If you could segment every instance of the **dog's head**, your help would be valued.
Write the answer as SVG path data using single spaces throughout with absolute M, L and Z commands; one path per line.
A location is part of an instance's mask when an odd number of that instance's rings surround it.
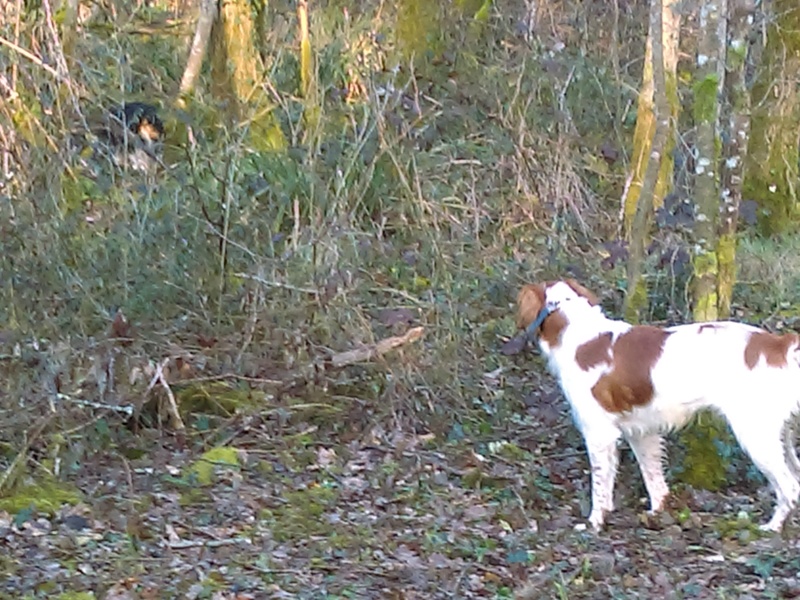
M 125 138 L 125 134 L 119 129 L 125 129 L 137 136 L 146 146 L 150 146 L 161 140 L 164 134 L 164 125 L 158 114 L 157 108 L 153 105 L 140 102 L 126 102 L 111 109 L 109 129 L 112 140 L 120 142 Z
M 562 309 L 564 304 L 574 300 L 586 302 L 591 306 L 595 306 L 599 303 L 597 297 L 593 293 L 573 279 L 568 279 L 561 281 L 552 281 L 534 284 L 527 284 L 522 287 L 517 298 L 517 315 L 516 320 L 518 328 L 525 330 L 530 336 L 537 336 L 551 346 L 555 344 L 568 321 Z

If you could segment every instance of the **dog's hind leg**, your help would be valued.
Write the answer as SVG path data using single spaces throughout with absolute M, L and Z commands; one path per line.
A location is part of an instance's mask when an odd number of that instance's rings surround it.
M 654 433 L 641 435 L 629 435 L 627 439 L 633 451 L 639 465 L 650 500 L 650 513 L 659 512 L 663 507 L 664 502 L 669 493 L 669 489 L 664 476 L 663 463 L 664 458 L 663 453 L 664 446 L 661 435 Z
M 768 523 L 761 526 L 761 530 L 779 531 L 800 496 L 800 483 L 794 472 L 794 467 L 786 455 L 785 449 L 784 432 L 786 421 L 782 418 L 754 420 L 752 415 L 742 414 L 739 419 L 728 414 L 728 419 L 732 429 L 743 448 L 769 481 L 776 495 L 776 506 L 772 517 Z

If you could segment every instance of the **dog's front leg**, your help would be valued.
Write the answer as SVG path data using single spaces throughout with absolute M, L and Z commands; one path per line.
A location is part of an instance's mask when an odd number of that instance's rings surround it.
M 596 531 L 601 529 L 605 519 L 605 515 L 613 509 L 613 493 L 618 461 L 617 441 L 620 437 L 618 432 L 616 436 L 608 435 L 609 431 L 601 437 L 586 436 L 587 449 L 591 466 L 592 508 L 589 517 L 590 524 Z

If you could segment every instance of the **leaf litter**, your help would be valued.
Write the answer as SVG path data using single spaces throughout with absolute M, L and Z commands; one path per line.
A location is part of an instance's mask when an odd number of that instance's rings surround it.
M 736 485 L 724 492 L 703 492 L 677 486 L 666 514 L 647 516 L 642 482 L 629 455 L 623 451 L 617 495 L 618 508 L 600 536 L 586 530 L 590 477 L 581 439 L 553 382 L 527 369 L 523 377 L 513 366 L 486 371 L 479 380 L 488 394 L 509 389 L 519 390 L 520 413 L 482 435 L 457 423 L 448 437 L 380 423 L 345 437 L 341 424 L 309 419 L 304 407 L 320 403 L 286 398 L 262 415 L 227 410 L 216 416 L 218 429 L 192 422 L 188 414 L 186 443 L 152 428 L 132 434 L 121 427 L 114 442 L 85 453 L 70 471 L 69 484 L 79 491 L 66 502 L 34 502 L 0 511 L 0 598 L 85 597 L 126 600 L 157 598 L 398 598 L 706 598 L 795 597 L 800 595 L 800 561 L 794 526 L 782 537 L 760 537 L 752 528 L 772 501 L 758 485 Z M 168 385 L 179 385 L 182 370 L 176 368 Z M 113 424 L 96 429 L 106 437 L 114 435 Z M 200 385 L 199 370 L 183 386 Z M 181 404 L 190 396 L 175 389 Z M 229 388 L 247 398 L 242 386 Z M 393 315 L 384 324 L 398 325 Z
M 430 436 L 373 433 L 367 442 L 338 443 L 314 441 L 298 449 L 255 428 L 236 439 L 236 454 L 212 453 L 230 460 L 206 462 L 215 469 L 206 486 L 198 487 L 192 476 L 180 477 L 136 466 L 146 460 L 131 461 L 130 480 L 120 481 L 110 462 L 83 467 L 85 502 L 50 515 L 34 513 L 21 523 L 9 512 L 0 512 L 0 540 L 4 549 L 0 595 L 10 598 L 39 597 L 50 591 L 90 592 L 94 597 L 110 599 L 177 598 L 486 598 L 521 597 L 556 598 L 565 589 L 569 598 L 648 597 L 713 598 L 723 590 L 731 597 L 761 597 L 769 591 L 793 595 L 799 592 L 797 543 L 790 538 L 741 539 L 721 536 L 716 525 L 730 508 L 709 514 L 691 505 L 692 519 L 664 518 L 644 519 L 636 508 L 642 495 L 632 464 L 623 465 L 622 508 L 611 517 L 608 529 L 600 537 L 584 530 L 581 498 L 588 496 L 586 467 L 578 437 L 569 427 L 549 432 L 556 440 L 530 439 L 539 428 L 528 427 L 523 438 L 492 446 L 498 451 L 464 452 L 473 442 L 447 443 Z M 189 473 L 199 459 L 165 445 L 159 450 L 176 473 Z M 535 449 L 516 461 L 503 458 L 510 446 Z M 231 470 L 234 455 L 239 466 Z

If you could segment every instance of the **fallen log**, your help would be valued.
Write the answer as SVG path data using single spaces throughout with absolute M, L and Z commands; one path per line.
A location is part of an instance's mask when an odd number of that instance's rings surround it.
M 332 367 L 338 368 L 352 364 L 363 362 L 382 356 L 397 347 L 419 340 L 424 335 L 424 327 L 419 326 L 409 329 L 405 334 L 398 336 L 392 336 L 381 340 L 365 347 L 334 354 L 329 360 Z

